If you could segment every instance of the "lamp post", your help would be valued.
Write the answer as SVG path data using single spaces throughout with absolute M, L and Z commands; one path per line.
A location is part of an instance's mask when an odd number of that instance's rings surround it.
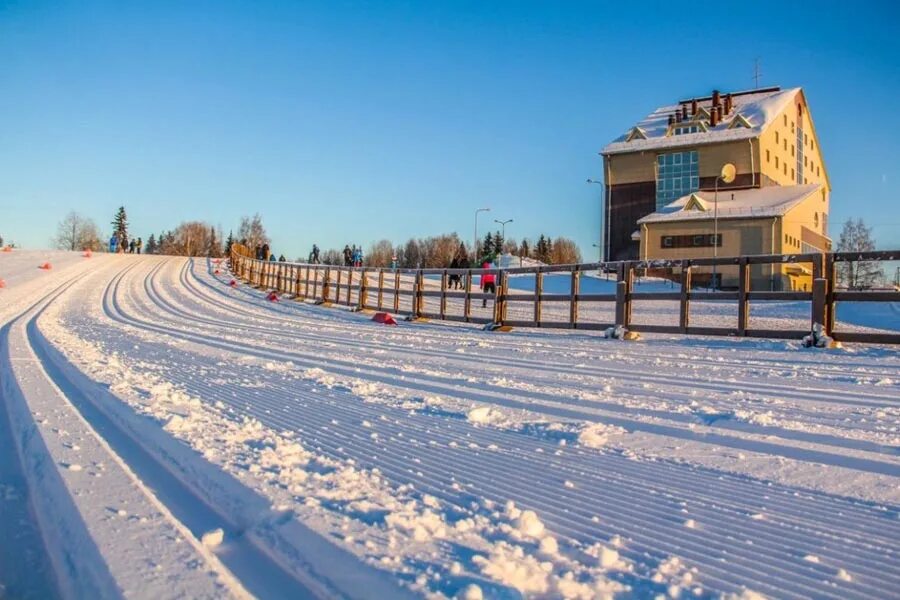
M 716 259 L 718 254 L 718 202 L 717 200 L 718 186 L 720 180 L 724 183 L 730 183 L 734 181 L 736 174 L 736 170 L 734 164 L 727 163 L 722 166 L 720 174 L 716 177 L 714 191 L 714 236 L 713 240 L 714 254 L 714 259 Z M 717 279 L 717 264 L 713 263 L 713 289 L 718 290 Z
M 505 242 L 505 225 L 513 222 L 513 219 L 503 220 L 499 220 L 495 219 L 494 222 L 500 224 L 502 229 L 502 231 L 501 235 L 504 242 Z
M 477 230 L 478 224 L 478 217 L 479 213 L 484 212 L 490 212 L 490 208 L 480 208 L 475 210 L 474 225 L 474 243 L 473 248 L 474 262 L 477 262 L 478 258 L 478 234 Z
M 601 221 L 600 225 L 601 239 L 601 245 L 593 244 L 600 249 L 600 262 L 604 262 L 604 250 L 602 244 L 604 236 L 603 232 L 606 219 L 603 213 L 603 211 L 601 208 Z M 589 184 L 603 185 L 603 182 L 595 180 L 589 178 L 585 181 Z M 608 239 L 607 242 L 608 245 Z

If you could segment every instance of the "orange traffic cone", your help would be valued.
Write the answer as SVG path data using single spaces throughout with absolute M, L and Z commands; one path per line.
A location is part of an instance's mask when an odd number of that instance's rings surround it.
M 52 269 L 52 265 L 48 262 L 45 262 L 39 266 L 39 269 L 46 270 L 50 270 Z

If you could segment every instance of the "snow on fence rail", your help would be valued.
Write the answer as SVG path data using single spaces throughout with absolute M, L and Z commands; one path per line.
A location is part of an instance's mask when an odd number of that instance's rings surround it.
M 625 261 L 496 269 L 399 269 L 339 266 L 256 260 L 245 246 L 234 244 L 230 256 L 233 273 L 253 285 L 293 295 L 298 299 L 403 314 L 411 317 L 521 327 L 609 330 L 723 336 L 800 339 L 815 331 L 838 341 L 873 343 L 900 344 L 900 333 L 838 331 L 835 310 L 837 302 L 900 302 L 900 291 L 836 290 L 837 265 L 844 262 L 900 260 L 900 251 L 881 251 L 857 253 L 820 253 L 639 261 Z M 806 301 L 812 304 L 808 329 L 776 329 L 751 326 L 750 304 L 765 301 Z M 812 289 L 808 291 L 759 291 L 751 289 L 751 269 L 757 265 L 785 265 L 812 264 Z M 692 301 L 729 301 L 737 303 L 737 327 L 693 325 L 691 309 Z M 715 266 L 738 268 L 737 291 L 696 290 L 692 286 L 693 268 Z M 636 323 L 632 318 L 634 301 L 658 300 L 678 302 L 678 324 Z M 669 292 L 634 291 L 635 275 L 658 269 L 680 272 L 680 289 Z M 615 293 L 581 293 L 582 275 L 596 271 L 616 274 Z M 544 289 L 545 275 L 568 275 L 568 293 L 547 293 Z M 510 290 L 510 278 L 526 275 L 534 277 L 533 289 L 524 293 Z M 495 275 L 496 291 L 489 294 L 472 288 L 476 279 L 486 275 Z M 607 306 L 591 321 L 579 317 L 582 307 Z M 564 306 L 569 310 L 546 311 L 547 305 Z M 491 303 L 491 308 L 478 307 L 478 301 Z M 450 287 L 454 278 L 459 278 L 459 288 Z

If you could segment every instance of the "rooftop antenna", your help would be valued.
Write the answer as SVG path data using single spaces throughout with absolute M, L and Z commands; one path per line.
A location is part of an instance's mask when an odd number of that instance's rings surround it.
M 755 82 L 755 88 L 759 90 L 760 84 L 761 73 L 760 66 L 760 61 L 757 57 L 754 62 L 754 73 L 753 77 Z

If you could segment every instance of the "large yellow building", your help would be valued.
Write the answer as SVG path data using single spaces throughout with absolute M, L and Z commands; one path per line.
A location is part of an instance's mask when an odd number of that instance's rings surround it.
M 767 88 L 691 99 L 658 109 L 602 150 L 606 180 L 604 247 L 609 260 L 634 258 L 651 259 L 813 252 L 829 250 L 828 225 L 830 185 L 803 89 Z M 808 268 L 755 267 L 751 274 L 754 289 L 802 289 L 809 286 Z M 731 184 L 718 180 L 718 203 L 714 192 L 723 164 L 734 164 L 738 173 Z M 736 285 L 736 269 L 716 270 L 723 287 Z M 697 269 L 701 281 L 705 270 Z M 716 219 L 719 236 L 714 236 Z

